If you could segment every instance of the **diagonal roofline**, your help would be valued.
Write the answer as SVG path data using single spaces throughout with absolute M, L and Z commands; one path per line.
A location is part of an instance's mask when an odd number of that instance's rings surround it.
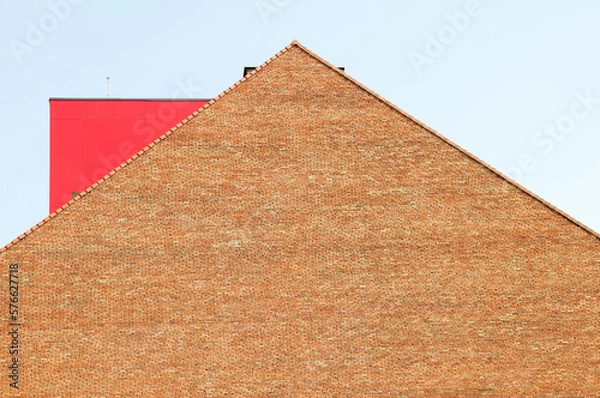
M 468 151 L 439 133 L 434 129 L 417 119 L 347 74 L 335 66 L 311 51 L 296 40 L 295 40 L 224 91 L 187 117 L 165 133 L 138 152 L 77 196 L 59 208 L 28 230 L 0 249 L 0 253 L 3 253 L 49 222 L 67 208 L 85 196 L 91 191 L 150 150 L 204 110 L 228 94 L 238 86 L 258 73 L 265 67 L 293 47 L 297 47 L 319 62 L 328 67 L 395 111 L 422 127 L 441 140 L 473 160 L 539 202 L 596 238 L 600 239 L 600 234 L 524 187 Z
M 301 46 L 295 39 L 294 41 L 269 59 L 225 90 L 202 107 L 195 111 L 162 135 L 149 144 L 88 188 L 56 210 L 28 230 L 0 249 L 0 254 L 8 250 L 59 215 L 63 211 L 72 205 L 122 169 L 126 167 L 138 158 L 146 153 L 196 116 L 202 111 L 207 108 L 220 99 L 224 97 L 235 88 L 253 76 L 267 65 L 295 46 Z
M 340 70 L 330 63 L 299 43 L 295 39 L 292 44 L 303 50 L 306 53 L 331 69 L 335 72 L 340 74 L 359 87 L 394 110 L 411 120 L 425 129 L 444 142 L 450 145 L 459 151 L 514 186 L 526 194 L 544 205 L 577 226 L 581 228 L 600 240 L 600 234 L 581 222 L 566 213 L 523 186 L 510 178 L 467 150 L 440 134 L 434 129 L 406 112 L 350 76 Z

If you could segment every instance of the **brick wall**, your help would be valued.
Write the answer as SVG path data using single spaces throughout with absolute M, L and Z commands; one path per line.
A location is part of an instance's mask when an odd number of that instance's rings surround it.
M 30 234 L 0 253 L 0 265 L 6 278 L 9 264 L 19 263 L 22 359 L 20 388 L 23 397 L 312 396 L 596 396 L 600 382 L 600 256 L 600 239 L 495 173 L 295 44 L 221 97 L 159 143 Z M 3 396 L 13 396 L 6 377 L 0 386 Z M 7 369 L 9 357 L 2 349 L 0 368 Z

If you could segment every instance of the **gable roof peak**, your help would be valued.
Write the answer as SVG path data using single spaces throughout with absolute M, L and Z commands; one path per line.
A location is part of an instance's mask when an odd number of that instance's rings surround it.
M 103 177 L 82 193 L 61 207 L 5 246 L 0 248 L 0 253 L 4 252 L 31 234 L 74 203 L 84 197 L 91 191 L 154 147 L 196 116 L 202 111 L 229 94 L 235 88 L 261 71 L 271 63 L 282 56 L 294 47 L 298 48 L 318 62 L 328 67 L 332 71 L 341 75 L 359 88 L 424 129 L 444 142 L 481 165 L 493 173 L 515 186 L 520 190 L 596 238 L 600 239 L 600 234 L 596 232 L 586 225 L 580 222 L 511 179 L 465 149 L 451 141 L 432 128 L 406 112 L 350 76 L 345 72 L 316 54 L 303 45 L 295 38 L 291 43 L 236 82 L 201 108 L 194 112 L 168 131 Z

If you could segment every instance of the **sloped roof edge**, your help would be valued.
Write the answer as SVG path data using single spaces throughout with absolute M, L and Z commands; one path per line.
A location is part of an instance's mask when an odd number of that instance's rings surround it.
M 292 43 L 317 60 L 330 68 L 335 72 L 340 74 L 359 87 L 388 106 L 427 130 L 441 140 L 450 145 L 462 153 L 483 166 L 492 172 L 516 187 L 523 192 L 541 203 L 553 211 L 565 218 L 572 223 L 599 239 L 600 239 L 600 234 L 581 222 L 577 220 L 545 200 L 502 173 L 487 163 L 468 151 L 439 133 L 434 129 L 407 113 L 400 108 L 378 94 L 350 76 L 302 45 L 295 39 Z
M 57 216 L 63 211 L 121 170 L 155 146 L 211 105 L 226 95 L 238 86 L 258 73 L 266 66 L 293 47 L 297 47 L 316 60 L 342 76 L 375 98 L 427 130 L 438 138 L 486 168 L 558 214 L 600 240 L 600 234 L 588 227 L 511 179 L 462 147 L 456 144 L 440 134 L 435 130 L 409 114 L 350 76 L 335 66 L 311 51 L 296 40 L 294 41 L 224 91 L 201 108 L 197 110 L 141 150 L 91 186 L 28 230 L 0 249 L 0 253 L 5 252 Z
M 159 137 L 131 157 L 92 185 L 83 192 L 78 195 L 46 217 L 28 230 L 0 249 L 0 253 L 3 253 L 49 222 L 63 211 L 82 198 L 98 186 L 107 180 L 119 171 L 147 152 L 156 145 L 164 140 L 174 132 L 191 120 L 201 112 L 226 95 L 236 87 L 250 78 L 282 54 L 294 46 L 299 44 L 296 40 L 269 59 L 211 100 L 201 108 L 200 108 L 184 119 L 164 134 Z

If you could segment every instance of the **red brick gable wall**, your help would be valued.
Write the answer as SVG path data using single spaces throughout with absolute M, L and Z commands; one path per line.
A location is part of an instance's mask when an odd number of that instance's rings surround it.
M 436 396 L 597 395 L 600 382 L 600 301 L 600 240 L 374 96 L 295 44 L 149 150 L 0 255 L 3 274 L 8 278 L 9 264 L 17 263 L 20 271 L 21 361 L 20 385 L 23 396 L 75 397 L 128 396 Z M 6 380 L 0 386 L 4 397 L 13 393 Z M 0 355 L 0 366 L 7 370 L 9 355 Z

